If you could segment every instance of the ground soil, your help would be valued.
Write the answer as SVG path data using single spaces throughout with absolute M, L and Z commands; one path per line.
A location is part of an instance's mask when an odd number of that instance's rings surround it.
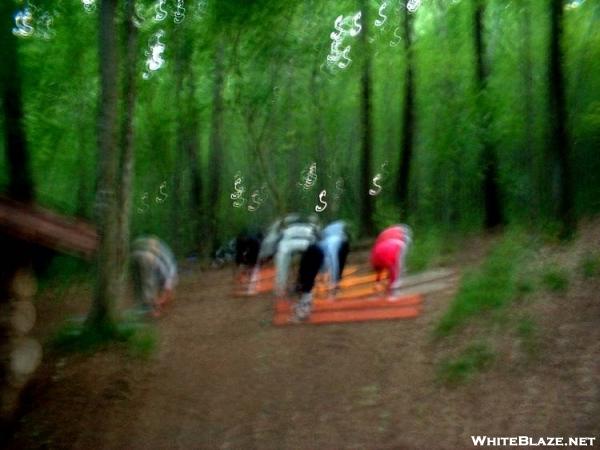
M 24 410 L 9 448 L 143 449 L 385 449 L 471 449 L 471 435 L 506 436 L 600 436 L 600 279 L 575 276 L 566 294 L 553 294 L 541 291 L 514 305 L 500 320 L 478 319 L 448 338 L 435 340 L 432 332 L 452 299 L 456 288 L 426 296 L 422 313 L 417 319 L 319 326 L 293 326 L 278 328 L 271 325 L 272 307 L 270 295 L 241 299 L 232 296 L 232 277 L 229 269 L 202 271 L 192 267 L 183 274 L 174 305 L 155 323 L 160 338 L 155 354 L 148 359 L 132 358 L 124 348 L 110 348 L 91 355 L 47 355 L 44 366 L 26 397 Z M 448 386 L 437 377 L 441 361 L 482 340 L 491 345 L 497 356 L 490 367 L 461 384 Z M 90 287 L 75 284 L 59 292 L 44 292 L 38 301 L 42 336 L 73 314 L 83 314 L 89 304 Z M 449 266 L 461 271 L 481 261 L 494 238 L 471 239 L 450 260 Z M 575 250 L 549 248 L 543 256 L 549 261 L 575 261 L 586 248 L 600 243 L 597 225 L 586 228 Z M 524 347 L 516 330 L 524 317 L 536 324 L 533 344 Z M 364 262 L 365 254 L 354 254 L 355 262 Z

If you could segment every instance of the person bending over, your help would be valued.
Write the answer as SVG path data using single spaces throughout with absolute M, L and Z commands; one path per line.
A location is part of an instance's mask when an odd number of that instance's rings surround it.
M 237 236 L 235 245 L 236 251 L 235 259 L 236 267 L 236 277 L 239 278 L 245 275 L 247 279 L 250 278 L 254 268 L 257 266 L 259 253 L 262 239 L 262 233 L 258 232 L 253 233 L 247 232 Z
M 381 233 L 376 240 L 370 255 L 370 262 L 377 275 L 376 281 L 379 282 L 383 271 L 388 271 L 388 291 L 399 288 L 401 284 L 401 276 L 405 268 L 405 261 L 407 252 L 411 242 L 411 237 L 410 228 L 403 226 L 395 226 L 386 229 Z
M 301 254 L 305 252 L 310 245 L 316 243 L 319 237 L 319 228 L 317 218 L 312 216 L 306 221 L 291 223 L 281 230 L 281 237 L 278 243 L 275 258 L 276 275 L 275 292 L 276 296 L 281 296 L 285 295 L 289 271 L 292 259 L 295 254 Z
M 347 224 L 341 220 L 333 222 L 324 228 L 321 233 L 321 238 L 318 244 L 323 252 L 324 257 L 323 264 L 320 271 L 329 275 L 330 291 L 335 292 L 338 288 L 339 283 L 341 279 L 349 251 L 349 239 L 347 231 Z
M 134 286 L 135 299 L 138 306 L 144 313 L 148 313 L 154 316 L 159 316 L 164 305 L 172 300 L 174 288 L 177 282 L 177 267 L 173 254 L 167 245 L 155 236 L 137 238 L 132 245 L 131 263 Z
M 300 298 L 294 309 L 294 319 L 298 321 L 306 320 L 310 314 L 312 308 L 313 290 L 319 271 L 328 273 L 331 292 L 335 292 L 341 278 L 349 250 L 349 240 L 346 231 L 346 224 L 342 221 L 337 221 L 330 224 L 321 231 L 321 238 L 317 243 L 309 245 L 301 257 L 298 281 L 298 289 L 300 293 Z

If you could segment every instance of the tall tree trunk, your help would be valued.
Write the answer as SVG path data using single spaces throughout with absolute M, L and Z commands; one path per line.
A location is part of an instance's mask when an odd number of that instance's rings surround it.
M 369 13 L 369 2 L 366 0 L 361 0 L 360 4 L 362 13 L 362 29 L 360 37 L 361 44 L 361 48 L 363 52 L 363 62 L 361 81 L 361 102 L 360 106 L 361 134 L 360 167 L 359 177 L 360 233 L 366 236 L 374 234 L 373 211 L 373 197 L 368 194 L 370 179 L 372 172 L 372 143 L 373 127 L 371 114 L 372 104 L 372 59 L 368 41 L 369 23 L 370 18 Z
M 135 12 L 135 0 L 125 0 L 124 23 L 123 31 L 124 37 L 124 68 L 123 72 L 122 95 L 124 102 L 124 113 L 121 120 L 121 151 L 118 178 L 119 182 L 118 203 L 118 242 L 119 268 L 121 276 L 118 287 L 123 291 L 127 277 L 129 245 L 130 220 L 131 214 L 134 155 L 134 133 L 133 126 L 136 96 L 136 85 L 135 81 L 137 46 L 137 29 L 134 24 Z
M 397 182 L 397 192 L 401 215 L 402 220 L 408 212 L 408 201 L 410 174 L 410 170 L 413 154 L 414 130 L 414 87 L 413 68 L 412 45 L 412 14 L 404 7 L 403 24 L 403 37 L 405 57 L 405 73 L 404 96 L 402 108 L 403 114 L 403 118 L 401 144 L 401 153 L 398 177 Z
M 324 132 L 323 114 L 321 98 L 321 93 L 320 68 L 321 58 L 316 60 L 311 74 L 309 88 L 312 95 L 313 116 L 314 122 L 313 122 L 315 141 L 315 152 L 314 157 L 319 171 L 322 174 L 328 173 L 327 160 L 327 152 L 325 143 Z
M 541 185 L 539 178 L 539 171 L 540 162 L 537 155 L 539 154 L 536 148 L 535 130 L 534 97 L 532 53 L 532 39 L 531 0 L 525 4 L 521 14 L 521 23 L 522 47 L 521 66 L 522 80 L 524 88 L 523 109 L 524 118 L 523 143 L 523 149 L 521 159 L 522 167 L 531 167 L 531 171 L 528 174 L 530 178 L 531 182 L 529 182 L 532 207 L 529 211 L 529 218 L 533 221 L 540 217 L 541 209 L 541 198 L 540 191 Z
M 21 97 L 21 86 L 19 66 L 17 51 L 17 38 L 10 32 L 14 26 L 13 20 L 15 9 L 15 3 L 9 0 L 3 0 L 0 8 L 2 31 L 2 43 L 0 47 L 1 62 L 0 67 L 0 83 L 5 142 L 5 150 L 7 155 L 8 167 L 10 168 L 8 194 L 14 199 L 27 202 L 33 199 L 34 195 L 32 178 L 25 134 Z
M 551 133 L 550 150 L 556 163 L 556 173 L 558 189 L 556 201 L 558 218 L 561 223 L 561 237 L 566 238 L 572 235 L 575 230 L 576 218 L 574 209 L 573 186 L 571 163 L 571 152 L 570 143 L 567 133 L 567 124 L 568 118 L 566 110 L 565 80 L 562 65 L 564 59 L 561 44 L 563 32 L 563 20 L 564 4 L 563 0 L 551 0 L 549 51 L 549 77 L 550 119 Z
M 483 25 L 485 10 L 485 0 L 474 0 L 474 14 L 473 18 L 476 71 L 476 79 L 478 94 L 478 109 L 480 120 L 480 140 L 482 147 L 482 170 L 483 174 L 482 189 L 484 196 L 484 218 L 486 228 L 492 228 L 504 223 L 498 180 L 498 162 L 495 150 L 490 139 L 490 122 L 491 118 L 489 109 L 485 100 L 487 79 L 489 71 L 485 61 L 485 51 L 483 37 Z
M 88 212 L 89 199 L 87 197 L 87 190 L 90 185 L 89 182 L 89 174 L 85 166 L 86 156 L 87 136 L 86 129 L 82 125 L 83 121 L 82 119 L 78 132 L 78 155 L 77 157 L 79 174 L 78 172 L 77 202 L 76 214 L 81 217 L 86 217 Z
M 5 0 L 0 3 L 0 111 L 4 128 L 3 133 L 9 180 L 8 194 L 14 199 L 30 203 L 34 198 L 34 188 L 29 159 L 23 116 L 20 73 L 17 49 L 17 39 L 12 33 L 15 5 L 14 1 Z M 30 246 L 22 241 L 0 234 L 0 247 L 2 254 L 0 258 L 0 437 L 6 435 L 13 418 L 13 414 L 17 406 L 22 384 L 15 384 L 14 376 L 14 371 L 10 363 L 12 354 L 15 349 L 15 330 L 11 322 L 19 296 L 14 284 L 19 272 L 30 271 L 32 258 Z
M 97 224 L 100 240 L 97 258 L 97 278 L 94 299 L 87 323 L 94 328 L 104 328 L 112 326 L 114 319 L 114 307 L 120 293 L 118 282 L 120 278 L 118 249 L 119 223 L 115 189 L 119 164 L 119 158 L 117 132 L 118 100 L 118 72 L 116 16 L 118 0 L 102 0 L 99 9 L 99 55 L 100 77 L 100 107 L 98 123 L 98 148 L 99 156 L 96 208 Z
M 182 245 L 185 240 L 182 232 L 184 227 L 184 222 L 183 218 L 188 216 L 184 211 L 186 204 L 184 200 L 184 180 L 186 173 L 186 162 L 185 145 L 187 125 L 187 110 L 186 112 L 187 102 L 182 102 L 183 86 L 186 75 L 188 63 L 185 47 L 185 31 L 181 23 L 174 31 L 174 42 L 175 90 L 173 99 L 178 113 L 177 122 L 177 129 L 175 149 L 175 165 L 176 169 L 172 178 L 173 182 L 174 197 L 171 202 L 172 214 L 171 212 L 173 239 L 176 245 L 175 250 L 180 253 L 183 250 Z
M 179 236 L 178 241 L 183 243 L 189 240 L 188 232 L 191 231 L 192 245 L 196 251 L 202 251 L 207 243 L 202 242 L 204 215 L 202 208 L 202 188 L 198 154 L 199 150 L 199 122 L 198 109 L 196 105 L 196 82 L 193 71 L 193 42 L 190 38 L 190 29 L 184 24 L 180 24 L 176 30 L 175 77 L 175 103 L 178 107 L 177 156 L 176 160 L 177 168 L 175 179 L 175 198 L 173 202 L 175 222 L 175 229 Z M 181 231 L 184 223 L 191 223 L 191 229 L 186 230 L 186 239 L 182 239 Z M 181 222 L 181 217 L 187 217 L 191 220 Z M 184 185 L 189 189 L 189 198 L 186 191 Z
M 218 217 L 218 208 L 221 191 L 221 183 L 222 169 L 224 157 L 223 153 L 224 149 L 222 132 L 223 128 L 224 105 L 223 100 L 224 74 L 224 46 L 220 36 L 215 44 L 214 57 L 212 117 L 210 141 L 210 151 L 209 178 L 210 182 L 209 191 L 209 199 L 208 204 L 210 209 L 209 218 L 209 235 L 212 242 L 212 250 L 215 250 L 218 243 L 218 232 L 219 228 Z
M 287 139 L 284 145 L 287 150 L 287 188 L 286 186 L 287 194 L 285 198 L 285 205 L 288 210 L 299 211 L 302 207 L 301 197 L 298 194 L 298 188 L 297 184 L 301 171 L 301 167 L 304 162 L 298 157 L 301 153 L 298 143 L 298 136 L 295 132 L 292 136 Z M 276 118 L 281 118 L 282 125 L 279 126 L 283 129 L 294 130 L 294 117 L 292 108 L 285 108 L 283 114 L 275 114 Z M 293 77 L 290 74 L 285 81 L 286 87 L 282 95 L 284 99 L 290 99 L 294 97 L 293 89 L 294 83 Z M 281 84 L 285 84 L 283 78 Z
M 200 122 L 196 99 L 196 79 L 193 72 L 193 65 L 189 63 L 188 70 L 188 76 L 186 89 L 188 102 L 188 109 L 185 134 L 184 148 L 187 159 L 190 172 L 190 205 L 194 222 L 192 236 L 196 250 L 201 251 L 203 242 L 202 238 L 205 220 L 202 198 L 203 191 L 199 157 L 200 151 Z

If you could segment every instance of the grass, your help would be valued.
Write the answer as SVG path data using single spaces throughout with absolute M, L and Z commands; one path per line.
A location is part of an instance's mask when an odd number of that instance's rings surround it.
M 455 329 L 462 325 L 470 318 L 483 312 L 502 308 L 518 297 L 534 291 L 534 284 L 526 278 L 525 271 L 519 270 L 524 263 L 524 258 L 528 249 L 524 236 L 520 234 L 508 234 L 501 242 L 494 247 L 486 260 L 481 267 L 466 274 L 463 278 L 457 294 L 435 330 L 436 336 L 444 336 L 449 334 Z
M 452 385 L 462 383 L 470 379 L 477 373 L 486 369 L 491 365 L 495 358 L 495 353 L 485 341 L 469 345 L 457 358 L 443 360 L 437 370 L 437 379 L 441 382 Z
M 566 292 L 569 286 L 569 279 L 568 274 L 565 270 L 556 268 L 547 268 L 542 274 L 542 283 L 545 287 L 547 289 L 553 292 L 560 293 Z
M 594 254 L 588 251 L 583 257 L 580 263 L 580 271 L 582 275 L 586 278 L 590 278 L 597 277 L 600 273 L 600 254 Z
M 435 232 L 428 233 L 414 240 L 408 251 L 406 264 L 411 272 L 418 272 L 426 269 L 432 264 L 433 260 L 439 257 L 441 252 L 441 244 L 442 240 L 440 234 Z
M 459 239 L 451 238 L 449 234 L 438 230 L 433 229 L 415 236 L 413 241 L 408 250 L 406 265 L 410 272 L 420 272 L 434 265 L 443 263 L 446 258 L 457 250 Z
M 156 348 L 157 340 L 156 330 L 150 325 L 130 317 L 117 323 L 93 328 L 83 321 L 70 321 L 61 327 L 50 340 L 50 345 L 53 350 L 63 353 L 77 352 L 82 353 L 91 353 L 115 345 L 124 345 L 134 357 L 149 358 Z

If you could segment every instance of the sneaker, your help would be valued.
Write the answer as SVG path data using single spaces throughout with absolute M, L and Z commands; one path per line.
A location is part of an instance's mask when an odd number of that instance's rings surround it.
M 293 309 L 293 313 L 290 319 L 291 323 L 300 323 L 307 320 L 310 316 L 310 308 L 297 304 L 298 305 L 295 305 Z
M 299 301 L 298 306 L 306 309 L 310 311 L 312 303 L 312 293 L 308 292 L 310 293 L 303 293 L 300 297 Z

